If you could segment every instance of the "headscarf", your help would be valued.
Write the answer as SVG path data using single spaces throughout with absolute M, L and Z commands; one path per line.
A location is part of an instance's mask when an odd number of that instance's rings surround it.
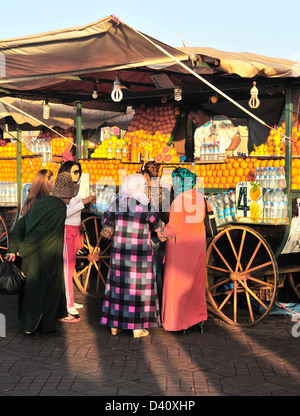
M 130 197 L 135 199 L 141 203 L 141 204 L 146 205 L 150 202 L 146 195 L 147 183 L 145 179 L 142 174 L 130 174 L 132 175 L 127 176 L 122 186 L 120 194 L 120 198 L 128 198 Z
M 172 173 L 172 180 L 174 187 L 175 196 L 185 191 L 193 188 L 196 184 L 197 179 L 197 175 L 189 170 L 185 168 L 177 167 Z

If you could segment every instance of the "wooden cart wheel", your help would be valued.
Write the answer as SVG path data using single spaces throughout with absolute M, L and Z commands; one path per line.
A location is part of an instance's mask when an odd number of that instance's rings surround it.
M 275 257 L 268 243 L 259 233 L 249 227 L 230 225 L 218 233 L 208 246 L 206 258 L 206 287 L 207 299 L 215 312 L 224 320 L 232 325 L 249 326 L 256 325 L 269 314 L 276 298 L 278 286 L 278 269 Z
M 113 242 L 105 240 L 101 237 L 100 232 L 102 227 L 100 218 L 96 216 L 91 216 L 83 220 L 81 224 L 84 231 L 84 245 L 83 249 L 77 251 L 75 270 L 73 274 L 73 278 L 77 287 L 84 295 L 96 298 L 101 298 L 103 295 L 106 282 L 106 277 L 108 272 L 110 260 L 110 248 Z
M 8 249 L 9 240 L 8 229 L 5 221 L 3 217 L 0 214 L 0 260 L 3 261 L 3 255 L 4 257 Z
M 300 281 L 295 281 L 295 279 L 292 273 L 290 273 L 288 274 L 289 282 L 290 284 L 295 293 L 300 300 Z

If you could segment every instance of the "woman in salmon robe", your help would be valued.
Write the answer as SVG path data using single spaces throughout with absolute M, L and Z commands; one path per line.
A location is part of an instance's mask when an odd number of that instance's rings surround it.
M 162 326 L 169 331 L 176 331 L 185 330 L 207 319 L 207 313 L 205 289 L 205 273 L 206 239 L 204 220 L 204 200 L 203 195 L 194 189 L 197 177 L 187 169 L 176 168 L 172 175 L 175 197 L 170 209 L 169 223 L 157 234 L 161 240 L 167 239 L 165 259 L 165 268 L 163 292 L 162 319 Z

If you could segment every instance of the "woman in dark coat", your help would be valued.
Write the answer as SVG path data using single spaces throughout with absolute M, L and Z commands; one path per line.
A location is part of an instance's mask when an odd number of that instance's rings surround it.
M 66 205 L 78 191 L 78 187 L 73 182 L 70 174 L 64 173 L 57 178 L 51 195 L 42 197 L 36 201 L 27 213 L 19 219 L 12 233 L 6 258 L 14 262 L 17 252 L 22 259 L 22 270 L 25 275 L 24 297 L 22 302 L 21 317 L 25 334 L 31 334 L 38 328 L 41 333 L 49 333 L 55 330 L 57 319 L 67 317 L 63 267 L 63 257 L 64 227 L 66 215 Z

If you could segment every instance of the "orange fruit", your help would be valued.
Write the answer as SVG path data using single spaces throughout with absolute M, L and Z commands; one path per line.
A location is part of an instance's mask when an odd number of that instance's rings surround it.
M 257 201 L 260 198 L 261 194 L 261 187 L 259 186 L 252 186 L 250 189 L 250 196 L 253 201 Z
M 244 174 L 244 170 L 241 168 L 237 168 L 236 171 L 236 176 L 240 177 Z

